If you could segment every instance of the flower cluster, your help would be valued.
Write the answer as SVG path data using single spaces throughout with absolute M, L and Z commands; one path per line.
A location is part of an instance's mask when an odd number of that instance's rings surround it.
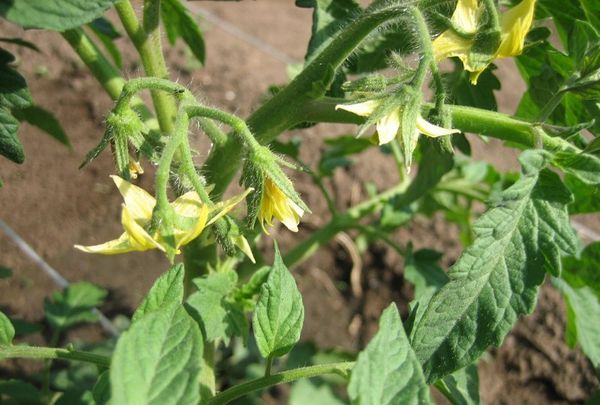
M 514 56 L 521 54 L 524 46 L 525 37 L 530 29 L 533 21 L 536 0 L 522 0 L 519 4 L 500 15 L 500 43 L 494 54 L 483 65 L 472 60 L 472 51 L 484 6 L 477 0 L 458 0 L 456 8 L 451 18 L 451 22 L 455 26 L 445 31 L 432 42 L 436 62 L 448 57 L 460 57 L 466 71 L 471 72 L 471 83 L 476 84 L 478 77 L 492 60 Z
M 111 176 L 124 200 L 121 215 L 121 222 L 125 232 L 118 238 L 98 245 L 90 246 L 75 245 L 75 247 L 85 252 L 111 255 L 135 251 L 143 251 L 153 249 L 158 249 L 164 252 L 168 250 L 168 237 L 174 239 L 176 253 L 180 253 L 180 248 L 190 242 L 201 234 L 206 227 L 212 224 L 226 214 L 246 196 L 251 190 L 210 208 L 202 202 L 195 190 L 185 193 L 169 204 L 175 215 L 172 234 L 166 235 L 162 233 L 160 225 L 151 230 L 153 213 L 156 203 L 155 198 L 141 188 L 136 186 L 117 176 Z

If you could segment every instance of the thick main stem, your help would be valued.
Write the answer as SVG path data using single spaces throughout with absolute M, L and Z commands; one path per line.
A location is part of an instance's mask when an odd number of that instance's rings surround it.
M 168 78 L 168 72 L 160 44 L 160 27 L 158 23 L 159 13 L 159 1 L 145 1 L 144 24 L 142 27 L 134 10 L 129 0 L 121 0 L 115 4 L 115 8 L 124 27 L 128 35 L 139 53 L 145 71 L 148 76 L 166 79 Z M 177 109 L 174 98 L 168 94 L 153 90 L 152 97 L 160 127 L 163 132 L 167 134 L 172 134 L 174 127 L 174 121 Z
M 349 25 L 337 36 L 330 43 L 292 82 L 252 114 L 246 122 L 260 144 L 267 144 L 284 131 L 294 125 L 295 122 L 302 121 L 300 106 L 314 98 L 319 97 L 319 94 L 313 94 L 315 86 L 325 88 L 330 83 L 322 83 L 326 71 L 337 69 L 359 44 L 366 37 L 380 25 L 400 15 L 405 9 L 398 7 L 392 7 L 385 9 L 364 14 Z M 242 157 L 242 146 L 233 139 L 229 138 L 224 146 L 213 151 L 207 160 L 204 170 L 210 183 L 215 184 L 214 195 L 221 195 L 224 191 L 238 170 Z

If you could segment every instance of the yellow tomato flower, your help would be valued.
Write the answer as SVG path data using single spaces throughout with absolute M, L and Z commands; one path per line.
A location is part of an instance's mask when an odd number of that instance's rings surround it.
M 117 176 L 111 176 L 124 200 L 121 216 L 121 222 L 125 232 L 117 239 L 102 244 L 91 246 L 74 245 L 76 248 L 85 252 L 111 255 L 135 251 L 143 251 L 156 248 L 167 252 L 167 243 L 158 230 L 149 233 L 148 228 L 152 220 L 152 215 L 156 202 L 154 197 L 141 188 L 136 186 Z M 180 247 L 188 243 L 200 235 L 205 228 L 226 214 L 249 193 L 251 188 L 241 195 L 219 204 L 212 210 L 217 212 L 209 219 L 209 215 L 213 213 L 200 199 L 196 191 L 190 191 L 179 197 L 170 204 L 175 214 L 175 218 L 172 236 L 175 242 L 176 254 L 180 253 Z
M 448 57 L 459 57 L 464 65 L 464 69 L 471 72 L 471 83 L 476 84 L 479 76 L 489 64 L 473 64 L 470 56 L 480 17 L 484 9 L 483 4 L 478 4 L 478 0 L 458 0 L 456 8 L 451 18 L 453 24 L 466 34 L 471 34 L 472 38 L 467 38 L 458 34 L 451 28 L 445 31 L 433 41 L 433 49 L 436 62 Z M 530 29 L 533 21 L 536 0 L 523 0 L 516 6 L 500 15 L 501 40 L 498 48 L 490 60 L 516 56 L 522 52 L 526 35 Z
M 379 119 L 376 123 L 377 136 L 379 145 L 389 143 L 400 133 L 402 122 L 401 123 L 402 107 L 394 108 L 394 109 Z M 447 129 L 433 124 L 425 119 L 419 114 L 416 121 L 415 136 L 422 134 L 431 137 L 437 137 L 459 133 L 460 131 L 456 129 Z M 340 109 L 348 111 L 360 116 L 369 117 L 380 105 L 382 101 L 376 100 L 368 100 L 368 101 L 352 104 L 341 104 L 336 106 L 336 109 Z
M 280 221 L 290 230 L 294 232 L 298 232 L 298 225 L 300 221 L 300 217 L 304 214 L 304 210 L 291 200 L 270 178 L 266 177 L 264 183 L 264 187 L 263 194 L 258 214 L 258 218 L 264 231 L 268 234 L 264 224 L 271 228 L 273 216 Z

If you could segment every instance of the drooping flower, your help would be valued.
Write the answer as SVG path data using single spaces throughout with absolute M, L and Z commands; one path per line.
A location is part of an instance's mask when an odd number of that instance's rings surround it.
M 298 232 L 298 225 L 300 221 L 300 217 L 304 214 L 304 210 L 283 192 L 269 177 L 265 177 L 263 193 L 258 213 L 258 218 L 264 231 L 269 234 L 265 226 L 272 227 L 273 216 L 280 221 L 290 230 L 294 232 Z
M 498 59 L 520 55 L 524 46 L 525 37 L 530 29 L 533 21 L 536 0 L 523 0 L 516 6 L 500 15 L 500 43 L 495 52 L 486 63 L 477 63 L 472 58 L 471 52 L 477 31 L 480 18 L 484 10 L 484 5 L 475 0 L 458 0 L 456 8 L 451 18 L 451 22 L 462 32 L 460 34 L 451 28 L 447 29 L 432 42 L 436 62 L 448 57 L 459 57 L 464 65 L 464 69 L 471 72 L 471 82 L 475 85 L 479 76 L 493 59 Z
M 391 142 L 399 133 L 402 125 L 402 107 L 396 107 L 376 121 L 376 126 L 378 143 L 381 145 Z M 458 129 L 447 129 L 436 125 L 426 120 L 418 113 L 416 120 L 415 131 L 415 135 L 423 134 L 430 137 L 436 137 L 454 134 L 460 132 Z M 352 104 L 341 104 L 336 106 L 336 109 L 340 109 L 348 111 L 361 116 L 368 117 L 373 114 L 376 109 L 381 105 L 381 101 L 377 100 L 368 100 L 368 101 Z
M 97 253 L 110 255 L 136 251 L 143 251 L 157 248 L 164 252 L 168 251 L 167 237 L 161 234 L 160 229 L 150 230 L 153 212 L 156 202 L 154 197 L 141 188 L 136 186 L 117 176 L 111 176 L 124 200 L 121 216 L 121 222 L 125 231 L 119 238 L 98 245 L 88 246 L 75 245 L 76 248 L 89 253 Z M 180 248 L 190 242 L 201 234 L 204 229 L 226 214 L 252 190 L 248 190 L 244 193 L 210 208 L 200 200 L 198 194 L 194 191 L 187 192 L 169 204 L 175 215 L 171 238 L 174 240 L 176 254 L 180 253 Z

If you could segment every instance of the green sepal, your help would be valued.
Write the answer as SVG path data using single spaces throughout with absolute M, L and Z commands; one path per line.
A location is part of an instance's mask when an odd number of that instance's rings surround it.
M 239 236 L 240 234 L 239 228 L 232 218 L 225 216 L 214 223 L 212 230 L 215 236 L 215 239 L 222 248 L 224 252 L 227 256 L 235 256 L 236 254 L 235 244 L 233 243 L 232 238 L 235 235 Z
M 378 74 L 372 74 L 353 81 L 347 81 L 343 83 L 341 87 L 343 91 L 349 92 L 357 94 L 361 94 L 380 93 L 384 91 L 387 85 L 387 81 L 384 75 Z
M 264 192 L 265 173 L 255 165 L 252 159 L 247 159 L 242 170 L 241 183 L 247 189 L 251 187 L 256 191 L 248 194 L 246 198 L 247 211 L 246 220 L 246 225 L 251 229 L 253 229 L 256 223 Z
M 264 192 L 264 182 L 267 177 L 289 198 L 305 212 L 310 213 L 311 211 L 302 200 L 299 195 L 295 190 L 292 183 L 282 170 L 280 166 L 281 158 L 274 154 L 269 148 L 261 146 L 257 148 L 249 153 L 247 165 L 252 165 L 248 167 L 248 178 L 255 182 L 261 188 L 255 188 L 255 192 L 257 201 L 252 201 L 252 204 L 256 204 L 258 200 L 258 206 L 251 209 L 256 209 L 257 215 Z M 245 185 L 254 187 L 253 185 L 244 183 Z
M 475 71 L 483 70 L 494 59 L 501 42 L 501 34 L 499 30 L 492 29 L 478 31 L 473 41 L 473 44 L 470 50 L 469 57 L 469 62 Z
M 412 163 L 412 158 L 418 142 L 419 134 L 416 128 L 418 118 L 420 113 L 422 101 L 422 93 L 419 91 L 415 91 L 411 88 L 405 104 L 402 109 L 400 124 L 400 139 L 401 149 L 405 164 L 408 169 Z

